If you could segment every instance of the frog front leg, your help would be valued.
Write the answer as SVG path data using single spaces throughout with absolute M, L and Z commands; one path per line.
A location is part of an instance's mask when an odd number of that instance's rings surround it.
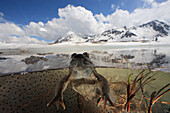
M 60 81 L 59 86 L 57 89 L 57 92 L 52 99 L 47 105 L 48 108 L 54 101 L 57 101 L 57 107 L 58 109 L 59 105 L 60 102 L 63 108 L 64 109 L 65 109 L 65 105 L 63 99 L 63 93 L 67 87 L 70 82 L 71 74 L 70 72 L 69 75 L 65 77 Z M 60 99 L 60 100 L 57 99 L 61 98 Z
M 104 109 L 106 109 L 106 102 L 109 101 L 109 102 L 113 107 L 114 105 L 110 97 L 110 93 L 109 95 L 110 91 L 110 88 L 108 82 L 103 76 L 98 73 L 97 72 L 93 67 L 92 70 L 92 71 L 94 75 L 97 79 L 99 82 L 102 92 L 102 97 L 99 98 L 98 105 L 100 104 L 103 99 L 104 101 Z

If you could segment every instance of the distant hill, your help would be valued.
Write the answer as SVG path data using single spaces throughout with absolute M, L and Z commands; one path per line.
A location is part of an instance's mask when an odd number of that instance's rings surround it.
M 66 34 L 57 40 L 56 39 L 55 43 L 72 42 L 77 42 L 81 43 L 86 42 L 105 42 L 122 41 L 156 41 L 160 39 L 158 38 L 162 38 L 168 36 L 170 32 L 170 26 L 167 24 L 158 20 L 154 20 L 154 21 L 149 22 L 136 27 L 137 26 L 135 26 L 128 28 L 125 26 L 122 28 L 113 29 L 105 31 L 103 33 L 95 35 L 89 35 L 79 34 L 72 32 L 71 31 Z

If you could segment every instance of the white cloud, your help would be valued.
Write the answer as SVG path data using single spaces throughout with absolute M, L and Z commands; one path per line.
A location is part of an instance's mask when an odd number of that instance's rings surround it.
M 106 21 L 106 17 L 101 13 L 100 14 L 96 14 L 95 16 L 98 21 Z
M 124 6 L 124 2 L 123 3 L 122 1 L 121 6 Z
M 42 43 L 40 44 L 44 43 L 42 44 L 46 43 L 44 41 L 40 41 L 34 38 L 32 38 L 26 35 L 24 30 L 20 27 L 13 23 L 0 23 L 0 33 L 1 31 L 0 36 L 0 41 L 2 41 L 14 43 L 29 43 L 36 44 L 40 43 L 38 44 Z
M 95 17 L 91 11 L 87 10 L 83 7 L 80 6 L 76 7 L 75 7 L 71 5 L 66 6 L 68 7 L 58 9 L 58 12 L 59 18 L 54 18 L 50 21 L 44 24 L 41 22 L 36 23 L 34 22 L 30 22 L 30 24 L 25 27 L 24 30 L 25 30 L 27 34 L 31 34 L 40 36 L 51 40 L 55 40 L 69 31 L 86 34 L 95 34 L 103 31 L 105 27 L 103 23 L 102 22 L 98 22 Z
M 153 6 L 151 5 L 156 3 L 155 0 L 141 0 L 144 2 L 143 7 L 148 7 Z
M 0 13 L 0 22 L 3 22 L 4 20 L 3 16 L 5 15 L 1 12 Z
M 0 23 L 6 22 L 11 23 L 13 23 L 9 21 L 4 18 L 4 16 L 5 16 L 3 12 L 0 12 Z
M 0 17 L 3 17 L 4 15 L 1 11 L 0 13 Z
M 144 2 L 143 7 L 143 8 L 147 8 L 156 7 L 160 4 L 158 3 L 154 0 L 140 0 Z
M 154 0 L 141 0 L 148 4 L 151 4 L 156 1 Z
M 46 42 L 44 41 L 39 41 L 38 39 L 29 37 L 30 36 L 23 36 L 21 37 L 13 36 L 8 37 L 10 38 L 10 42 L 15 43 L 28 44 L 46 44 Z
M 134 23 L 142 24 L 140 23 L 145 22 L 157 19 L 163 21 L 167 22 L 168 24 L 170 21 L 170 15 L 169 17 L 170 11 L 170 0 L 168 0 L 168 1 L 160 3 L 161 4 L 154 2 L 155 5 L 152 4 L 152 7 L 150 8 L 137 9 L 131 14 L 131 18 L 135 18 L 138 20 Z M 133 19 L 134 21 L 136 20 L 134 19 Z
M 111 25 L 111 27 L 114 27 L 112 28 L 117 27 L 121 27 L 125 25 L 127 26 L 131 24 L 127 21 L 130 21 L 129 16 L 130 15 L 128 11 L 119 9 L 118 9 L 112 14 L 107 16 L 106 19 Z
M 4 40 L 7 41 L 10 35 L 23 35 L 24 31 L 19 27 L 16 25 L 12 23 L 0 23 L 0 33 L 1 31 L 0 36 L 0 40 Z
M 128 27 L 135 25 L 139 25 L 149 21 L 157 19 L 162 21 L 169 22 L 170 24 L 170 0 L 166 1 L 167 2 L 158 3 L 153 0 L 145 0 L 146 3 L 151 4 L 152 4 L 151 7 L 147 8 L 140 8 L 136 9 L 131 13 L 128 11 L 117 8 L 115 12 L 109 15 L 105 16 L 101 13 L 95 15 L 90 11 L 81 6 L 75 7 L 71 5 L 69 5 L 64 8 L 59 8 L 58 11 L 59 18 L 54 18 L 46 23 L 41 22 L 35 23 L 37 22 L 30 22 L 29 25 L 23 26 L 25 27 L 20 27 L 13 23 L 0 23 L 0 40 L 9 41 L 19 42 L 23 39 L 28 40 L 23 42 L 28 43 L 38 43 L 38 40 L 33 39 L 35 38 L 29 38 L 32 36 L 36 36 L 41 37 L 47 40 L 55 40 L 63 35 L 69 31 L 72 31 L 77 33 L 92 34 L 97 34 L 109 29 L 111 29 L 117 27 L 129 26 Z M 15 36 L 19 36 L 20 37 L 15 37 Z
M 155 3 L 149 8 L 140 8 L 136 9 L 131 13 L 130 13 L 126 10 L 118 9 L 113 13 L 110 15 L 106 16 L 106 17 L 102 17 L 102 14 L 98 15 L 97 18 L 99 18 L 101 22 L 103 18 L 103 21 L 107 21 L 110 25 L 112 28 L 117 27 L 121 27 L 125 26 L 125 25 L 129 27 L 134 25 L 136 26 L 144 23 L 150 21 L 157 19 L 165 22 L 170 23 L 170 15 L 169 17 L 170 11 L 170 0 L 168 0 L 168 1 L 160 3 L 157 3 L 153 1 Z M 152 3 L 151 0 L 150 3 Z
M 115 5 L 113 4 L 111 4 L 111 9 L 114 9 L 115 7 Z

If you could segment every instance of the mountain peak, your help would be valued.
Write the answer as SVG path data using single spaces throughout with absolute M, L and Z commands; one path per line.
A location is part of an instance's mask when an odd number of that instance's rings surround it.
M 134 26 L 130 28 L 128 28 L 125 26 L 122 28 L 113 29 L 105 31 L 102 33 L 97 35 L 89 36 L 91 35 L 86 35 L 78 33 L 73 33 L 75 32 L 70 31 L 65 35 L 57 40 L 55 43 L 70 42 L 105 42 L 110 41 L 108 42 L 119 41 L 140 41 L 144 40 L 151 41 L 155 40 L 156 37 L 157 41 L 159 37 L 163 37 L 168 36 L 168 34 L 170 31 L 170 26 L 167 24 L 158 20 L 154 20 L 147 23 L 143 24 L 139 26 Z
M 57 40 L 57 41 L 54 42 L 56 43 L 69 42 L 85 42 L 86 37 L 87 39 L 86 35 L 80 34 L 81 33 L 77 34 L 79 33 L 75 33 L 71 31 L 70 31 L 65 34 L 67 35 L 65 35 Z
M 168 32 L 170 28 L 170 26 L 167 24 L 158 20 L 154 20 L 152 21 L 147 23 L 140 26 L 138 27 L 146 27 L 144 28 L 149 27 L 160 33 L 160 35 L 164 36 L 162 35 L 168 36 Z
M 67 35 L 72 35 L 76 34 L 72 31 L 68 31 L 70 32 L 66 32 L 68 33 L 65 35 L 69 36 Z

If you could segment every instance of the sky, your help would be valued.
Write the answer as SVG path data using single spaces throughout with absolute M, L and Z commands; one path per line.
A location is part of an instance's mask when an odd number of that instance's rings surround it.
M 150 21 L 157 19 L 165 22 L 169 24 L 170 22 L 170 0 L 0 0 L 0 41 L 10 42 L 15 43 L 42 43 L 54 41 L 65 34 L 70 31 L 77 33 L 90 34 L 96 34 L 104 32 L 106 30 L 125 26 L 129 27 L 133 26 L 137 26 Z

